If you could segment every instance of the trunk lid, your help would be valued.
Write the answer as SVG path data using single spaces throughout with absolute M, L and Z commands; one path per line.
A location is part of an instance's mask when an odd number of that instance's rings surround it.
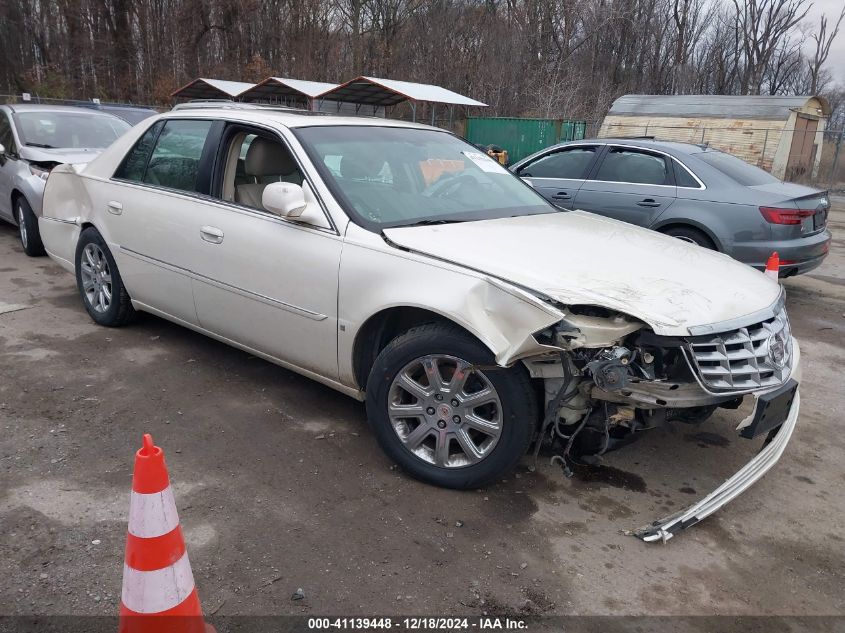
M 750 186 L 749 189 L 762 193 L 759 200 L 760 206 L 771 207 L 792 208 L 803 210 L 813 211 L 812 215 L 802 219 L 800 226 L 796 224 L 796 237 L 815 234 L 825 229 L 830 205 L 828 192 L 801 185 L 790 183 L 779 182 L 764 185 Z

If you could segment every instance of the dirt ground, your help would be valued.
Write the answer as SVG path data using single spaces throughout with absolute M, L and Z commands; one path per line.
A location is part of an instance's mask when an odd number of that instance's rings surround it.
M 749 491 L 709 519 L 663 545 L 644 543 L 623 533 L 702 498 L 749 459 L 761 443 L 740 439 L 733 429 L 746 411 L 721 412 L 701 426 L 674 426 L 649 432 L 638 442 L 606 457 L 603 468 L 568 480 L 545 456 L 533 474 L 527 458 L 516 474 L 483 491 L 457 492 L 428 487 L 405 476 L 384 457 L 367 427 L 363 406 L 321 385 L 155 317 L 144 316 L 132 326 L 119 330 L 96 327 L 82 308 L 72 277 L 46 258 L 29 259 L 21 252 L 14 227 L 0 226 L 0 313 L 12 303 L 27 307 L 0 316 L 0 614 L 117 614 L 119 601 L 133 454 L 146 431 L 165 449 L 196 582 L 207 615 L 308 614 L 623 614 L 845 615 L 845 466 L 842 424 L 845 381 L 845 199 L 830 218 L 834 237 L 830 258 L 811 274 L 785 281 L 792 324 L 803 351 L 802 413 L 798 428 L 780 463 Z M 291 600 L 299 587 L 306 598 Z

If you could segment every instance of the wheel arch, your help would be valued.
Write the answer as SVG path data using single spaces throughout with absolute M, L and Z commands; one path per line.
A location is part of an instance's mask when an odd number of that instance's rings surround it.
M 496 350 L 477 333 L 453 319 L 439 312 L 426 308 L 409 305 L 397 305 L 385 308 L 370 316 L 356 332 L 353 345 L 352 365 L 356 386 L 363 390 L 366 385 L 368 376 L 377 356 L 393 339 L 414 327 L 428 323 L 443 323 L 456 327 L 474 338 L 492 353 Z
M 652 227 L 653 230 L 663 233 L 674 228 L 689 228 L 702 232 L 715 246 L 717 251 L 724 252 L 724 248 L 722 243 L 711 229 L 697 221 L 685 218 L 681 219 L 674 218 L 667 220 Z
M 25 194 L 17 187 L 13 187 L 10 194 L 10 204 L 11 214 L 14 221 L 17 225 L 17 218 L 15 208 L 16 203 L 19 198 L 23 198 L 29 204 Z

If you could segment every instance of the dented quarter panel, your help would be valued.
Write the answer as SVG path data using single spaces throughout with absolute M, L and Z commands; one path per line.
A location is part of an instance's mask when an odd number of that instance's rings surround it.
M 38 219 L 42 241 L 49 256 L 70 272 L 74 271 L 73 259 L 82 223 L 90 218 L 91 210 L 91 201 L 84 179 L 79 176 L 83 166 L 64 164 L 53 169 L 47 181 L 45 189 L 42 215 Z
M 532 334 L 559 322 L 563 317 L 563 313 L 523 292 L 502 282 L 449 263 L 406 252 L 388 244 L 379 236 L 350 223 L 347 231 L 340 269 L 339 292 L 339 324 L 346 329 L 340 333 L 338 355 L 341 382 L 349 386 L 355 385 L 352 362 L 355 337 L 368 318 L 386 309 L 397 307 L 417 307 L 435 312 L 467 329 L 491 350 L 499 364 L 505 365 L 525 356 L 545 352 L 551 349 L 538 343 Z
M 726 256 L 658 233 L 584 212 L 576 211 L 508 218 L 467 223 L 386 229 L 385 233 L 392 241 L 402 246 L 471 267 L 545 294 L 565 304 L 594 304 L 621 311 L 647 322 L 658 335 L 688 335 L 688 327 L 725 321 L 769 307 L 779 296 L 780 286 L 757 271 Z

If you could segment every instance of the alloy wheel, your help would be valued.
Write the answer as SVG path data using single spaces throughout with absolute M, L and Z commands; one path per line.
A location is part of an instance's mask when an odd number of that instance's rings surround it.
M 97 312 L 104 313 L 109 309 L 112 299 L 112 279 L 108 261 L 103 251 L 97 244 L 89 243 L 84 247 L 80 265 L 80 269 L 83 292 L 90 306 Z
M 407 449 L 423 461 L 442 468 L 458 468 L 475 464 L 489 456 L 500 439 L 503 421 L 502 403 L 495 387 L 483 373 L 464 360 L 448 355 L 428 355 L 408 363 L 393 379 L 388 394 L 388 414 L 394 431 Z

